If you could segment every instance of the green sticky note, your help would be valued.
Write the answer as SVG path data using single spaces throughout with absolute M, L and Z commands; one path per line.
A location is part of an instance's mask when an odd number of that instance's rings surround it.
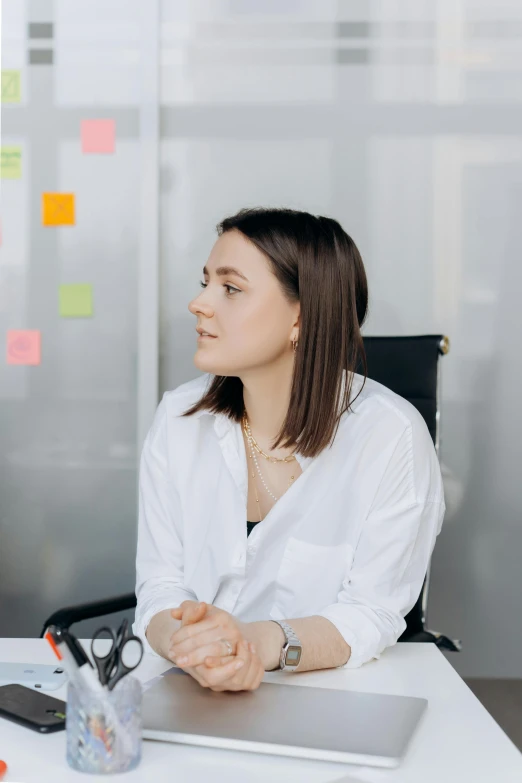
M 64 284 L 59 286 L 59 308 L 60 316 L 65 317 L 91 317 L 93 312 L 92 293 L 92 284 Z
M 2 146 L 0 149 L 0 179 L 20 179 L 22 174 L 21 169 L 22 150 L 21 147 Z
M 21 70 L 1 70 L 1 103 L 21 103 Z

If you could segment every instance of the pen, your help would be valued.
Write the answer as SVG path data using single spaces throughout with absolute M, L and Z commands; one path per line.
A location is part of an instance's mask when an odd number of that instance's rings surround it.
M 46 630 L 44 637 L 49 643 L 58 659 L 64 664 L 70 679 L 91 690 L 100 693 L 105 690 L 96 675 L 93 667 L 81 644 L 68 630 L 54 626 L 50 626 Z

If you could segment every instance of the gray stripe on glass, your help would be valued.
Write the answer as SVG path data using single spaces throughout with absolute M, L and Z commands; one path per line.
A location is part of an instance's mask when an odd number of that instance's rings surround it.
M 518 19 L 499 19 L 495 20 L 479 20 L 466 22 L 464 26 L 466 38 L 475 39 L 517 38 L 522 36 L 522 20 Z
M 30 22 L 28 26 L 28 37 L 31 39 L 48 39 L 53 38 L 53 23 Z
M 338 22 L 337 29 L 337 36 L 341 38 L 366 38 L 370 36 L 371 32 L 371 24 L 367 21 Z
M 49 49 L 30 49 L 28 53 L 29 57 L 29 65 L 53 65 L 53 50 Z
M 348 49 L 336 49 L 336 60 L 339 65 L 359 65 L 368 63 L 370 59 L 370 51 L 367 49 Z

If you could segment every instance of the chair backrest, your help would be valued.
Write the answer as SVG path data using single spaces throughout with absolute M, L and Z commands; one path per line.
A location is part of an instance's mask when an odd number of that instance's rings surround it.
M 449 339 L 442 335 L 422 335 L 424 336 L 386 337 L 363 337 L 368 367 L 368 376 L 389 388 L 406 399 L 417 408 L 425 420 L 435 445 L 438 450 L 439 392 L 439 357 L 449 351 Z M 362 363 L 356 371 L 362 374 Z
M 438 455 L 439 451 L 439 431 L 440 413 L 439 409 L 440 391 L 438 358 L 449 352 L 449 339 L 442 335 L 423 335 L 419 336 L 389 337 L 367 336 L 363 338 L 367 361 L 367 373 L 368 377 L 382 384 L 409 401 L 423 415 Z M 427 599 L 427 578 L 416 603 L 405 618 L 407 627 L 398 641 L 407 641 L 408 637 L 424 630 Z M 362 361 L 355 371 L 363 375 Z

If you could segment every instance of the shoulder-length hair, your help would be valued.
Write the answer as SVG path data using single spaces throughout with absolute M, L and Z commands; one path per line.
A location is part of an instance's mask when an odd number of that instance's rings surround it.
M 218 235 L 237 229 L 263 253 L 289 302 L 300 301 L 300 327 L 288 411 L 272 447 L 292 447 L 305 457 L 315 457 L 328 445 L 332 445 L 342 415 L 356 399 L 350 401 L 353 377 L 360 360 L 364 368 L 364 379 L 359 395 L 367 379 L 367 366 L 363 340 L 360 331 L 368 312 L 368 291 L 366 274 L 361 256 L 354 242 L 337 221 L 331 218 L 285 208 L 243 208 L 236 214 L 226 218 L 216 226 Z M 188 416 L 204 409 L 212 413 L 223 413 L 236 422 L 240 422 L 244 412 L 243 385 L 239 377 L 215 375 L 202 398 L 181 415 Z

